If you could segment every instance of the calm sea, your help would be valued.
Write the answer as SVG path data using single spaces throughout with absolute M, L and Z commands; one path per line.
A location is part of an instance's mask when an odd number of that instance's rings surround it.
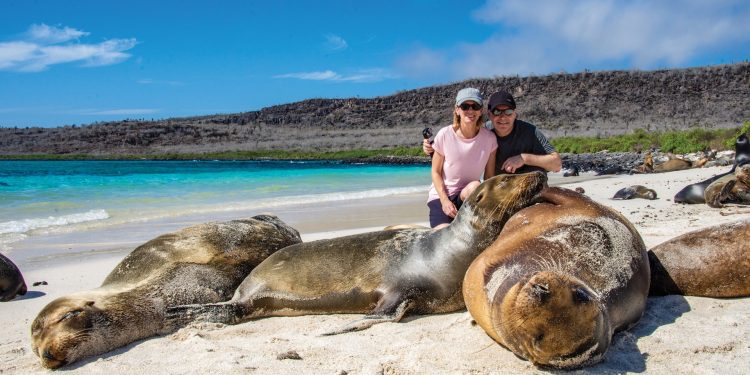
M 270 208 L 289 205 L 384 196 L 407 193 L 426 193 L 430 183 L 429 166 L 360 165 L 336 162 L 275 161 L 0 161 L 0 251 L 9 244 L 37 233 L 65 230 L 72 227 L 112 225 L 173 217 L 192 214 Z

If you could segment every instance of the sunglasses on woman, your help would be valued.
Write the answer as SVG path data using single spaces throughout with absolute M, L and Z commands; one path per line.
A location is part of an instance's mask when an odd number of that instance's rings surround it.
M 481 110 L 482 106 L 480 104 L 476 103 L 470 103 L 472 104 L 466 103 L 462 103 L 458 106 L 463 110 L 467 110 L 470 108 L 476 111 Z

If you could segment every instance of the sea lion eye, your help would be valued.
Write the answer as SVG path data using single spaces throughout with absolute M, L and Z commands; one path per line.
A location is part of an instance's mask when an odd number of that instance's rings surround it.
M 591 301 L 592 299 L 590 295 L 586 290 L 579 288 L 575 288 L 573 291 L 573 299 L 575 302 L 582 303 L 586 303 Z
M 478 203 L 484 198 L 484 194 L 483 193 L 479 193 L 477 196 L 476 202 Z
M 81 310 L 74 310 L 68 312 L 61 317 L 60 321 L 62 321 L 75 317 L 79 315 L 84 311 Z
M 541 302 L 543 303 L 546 302 L 549 298 L 551 294 L 548 285 L 544 284 L 535 284 L 533 285 L 532 286 L 532 292 L 533 296 Z

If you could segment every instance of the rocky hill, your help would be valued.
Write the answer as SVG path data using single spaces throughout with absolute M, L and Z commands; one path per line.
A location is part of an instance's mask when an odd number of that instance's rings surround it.
M 697 127 L 710 128 L 736 127 L 750 120 L 750 62 L 736 64 L 682 69 L 647 71 L 612 71 L 550 74 L 542 76 L 511 76 L 477 79 L 400 92 L 393 95 L 368 99 L 312 99 L 248 112 L 151 121 L 131 120 L 54 128 L 0 128 L 0 155 L 40 153 L 139 154 L 252 150 L 329 150 L 366 149 L 420 145 L 423 127 L 439 128 L 450 123 L 454 96 L 461 87 L 473 86 L 488 94 L 498 89 L 506 89 L 516 96 L 520 118 L 536 124 L 551 138 L 562 136 L 606 136 L 631 132 L 636 129 L 659 131 Z

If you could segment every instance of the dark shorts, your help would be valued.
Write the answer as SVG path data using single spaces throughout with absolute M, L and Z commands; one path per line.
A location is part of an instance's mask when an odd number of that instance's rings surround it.
M 447 223 L 451 223 L 454 219 L 447 215 L 443 211 L 440 199 L 435 199 L 428 202 L 430 226 L 433 228 L 440 224 Z M 455 205 L 457 210 L 460 209 L 463 202 L 460 198 L 460 193 L 458 193 L 453 196 L 448 197 Z

